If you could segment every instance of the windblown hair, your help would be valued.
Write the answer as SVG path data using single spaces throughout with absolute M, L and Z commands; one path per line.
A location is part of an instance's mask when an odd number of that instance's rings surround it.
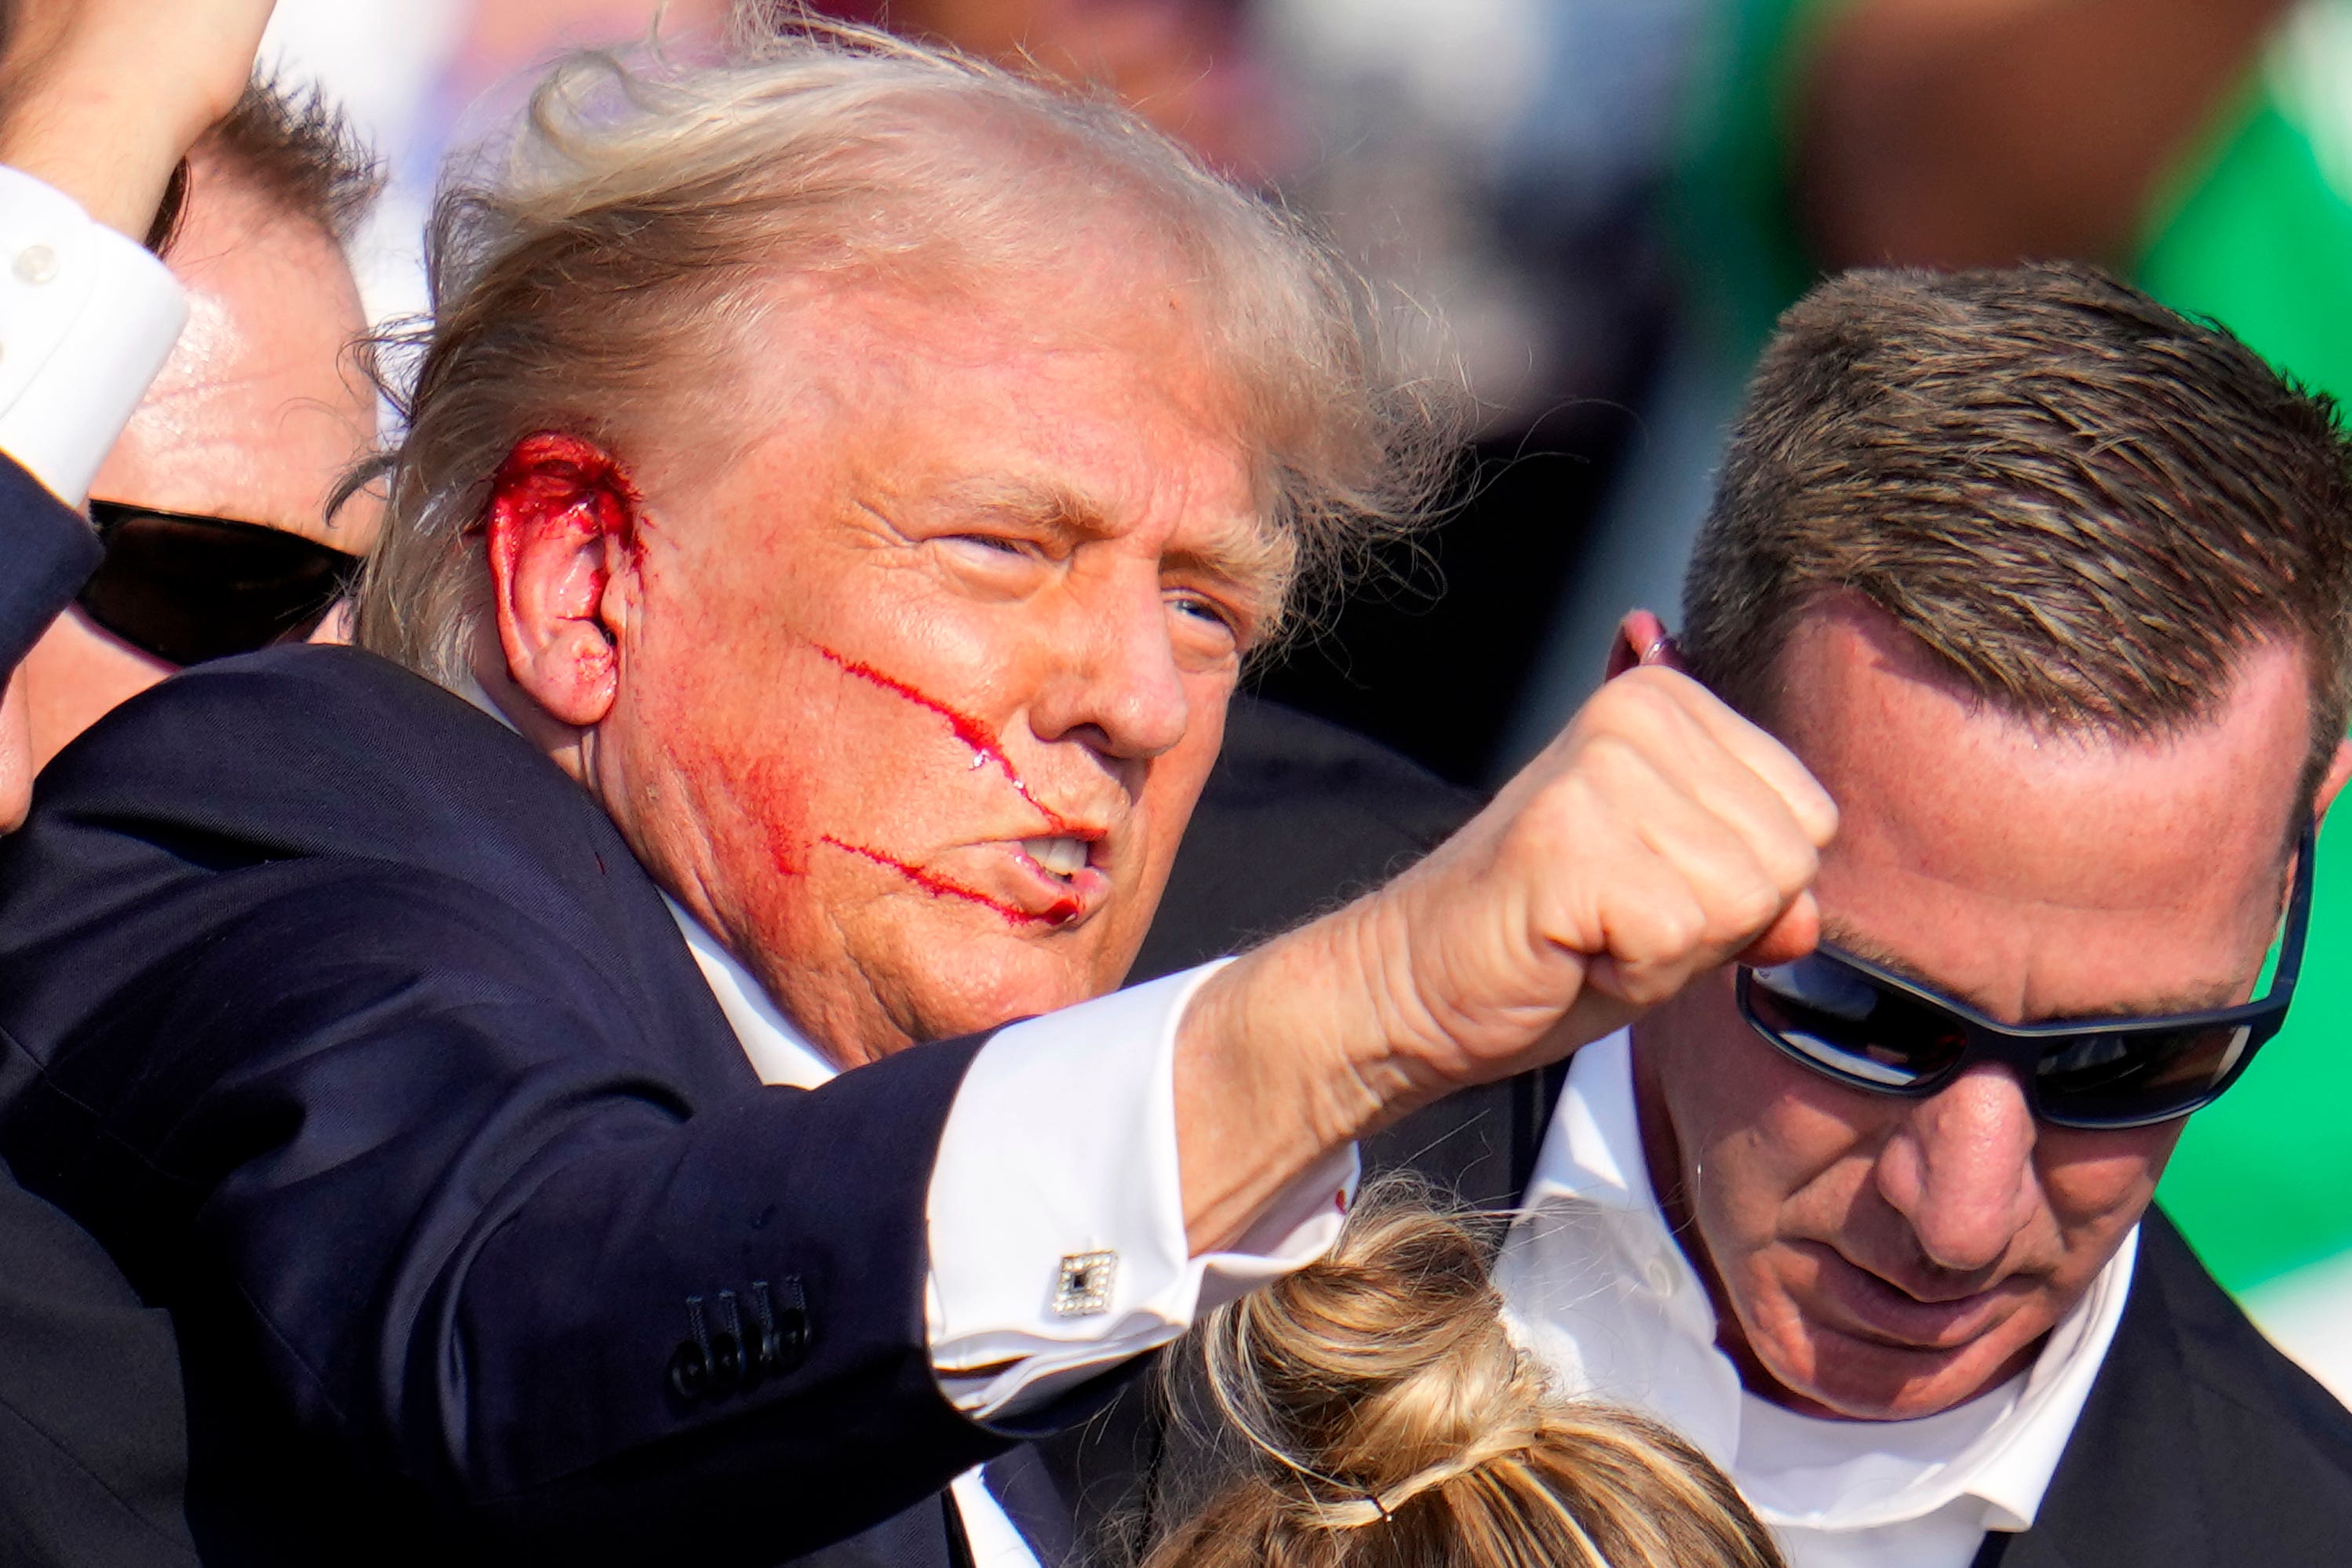
M 146 242 L 151 251 L 170 257 L 194 182 L 217 176 L 244 183 L 285 214 L 313 225 L 340 245 L 349 245 L 379 200 L 384 183 L 383 166 L 352 127 L 345 112 L 317 86 L 299 91 L 274 75 L 257 75 L 228 116 L 207 130 L 175 172 Z
M 1152 1547 L 1144 1568 L 1781 1568 L 1780 1553 L 1726 1478 L 1692 1447 L 1659 1425 L 1618 1408 L 1557 1397 L 1506 1332 L 1489 1275 L 1493 1249 L 1479 1230 L 1392 1187 L 1362 1199 L 1330 1257 L 1215 1312 L 1192 1338 L 1214 1406 L 1235 1440 L 1219 1445 L 1239 1474 Z
M 462 675 L 489 586 L 479 524 L 496 469 L 519 439 L 551 427 L 597 441 L 635 465 L 667 449 L 715 467 L 752 436 L 730 366 L 787 349 L 779 297 L 792 284 L 908 287 L 934 298 L 985 302 L 1006 277 L 1050 277 L 1078 237 L 1106 236 L 1143 282 L 1164 277 L 1179 288 L 1209 360 L 1227 371 L 1255 460 L 1270 554 L 1293 585 L 1328 585 L 1380 535 L 1416 521 L 1441 475 L 1448 399 L 1388 371 L 1365 287 L 1289 217 L 1216 177 L 1122 108 L 873 29 L 776 18 L 773 5 L 744 6 L 725 63 L 698 67 L 589 52 L 558 64 L 540 85 L 511 145 L 481 176 L 446 183 L 427 244 L 434 318 L 413 349 L 403 440 L 389 460 L 389 513 L 357 603 L 356 641 L 446 684 Z
M 2189 319 L 2087 267 L 2053 265 L 1969 272 L 1859 270 L 1821 286 L 1785 314 L 1758 368 L 1686 580 L 1680 647 L 1694 674 L 1735 706 L 1769 726 L 1790 631 L 1826 594 L 1857 592 L 1922 643 L 1973 694 L 1998 710 L 2065 728 L 2154 738 L 2207 720 L 2228 695 L 2234 660 L 2264 636 L 2300 644 L 2311 668 L 2313 748 L 2305 783 L 2315 787 L 2352 706 L 2352 455 L 2330 400 L 2298 389 L 2220 326 Z

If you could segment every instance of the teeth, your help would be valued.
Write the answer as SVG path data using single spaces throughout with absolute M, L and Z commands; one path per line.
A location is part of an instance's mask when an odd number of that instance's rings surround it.
M 1068 837 L 1027 838 L 1022 841 L 1023 850 L 1041 866 L 1058 876 L 1070 877 L 1085 868 L 1088 859 L 1087 847 L 1080 841 Z

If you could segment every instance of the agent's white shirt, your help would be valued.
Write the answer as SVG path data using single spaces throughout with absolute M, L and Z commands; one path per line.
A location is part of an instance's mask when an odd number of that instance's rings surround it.
M 1643 1410 L 1680 1431 L 1727 1471 L 1800 1568 L 1968 1568 L 1988 1531 L 2022 1531 L 2031 1525 L 2123 1312 L 2137 1242 L 2137 1227 L 2026 1373 L 1969 1403 L 1926 1419 L 1885 1424 L 1802 1416 L 1744 1392 L 1733 1364 L 1716 1346 L 1717 1320 L 1703 1285 L 1668 1229 L 1648 1179 L 1636 1120 L 1629 1038 L 1622 1032 L 1585 1048 L 1574 1060 L 1520 1214 L 1511 1229 L 1496 1273 L 1511 1331 L 1566 1392 L 1598 1395 Z

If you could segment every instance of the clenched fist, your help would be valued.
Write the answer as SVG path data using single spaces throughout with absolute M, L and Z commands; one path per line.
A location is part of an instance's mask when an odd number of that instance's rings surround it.
M 1299 1171 L 1321 1155 L 1455 1089 L 1548 1063 L 1622 1026 L 1703 972 L 1744 954 L 1776 962 L 1811 950 L 1819 923 L 1809 888 L 1837 821 L 1833 803 L 1789 751 L 1680 673 L 1644 666 L 1608 682 L 1558 739 L 1460 833 L 1390 886 L 1239 959 L 1203 986 L 1183 1019 L 1177 1063 L 1180 1150 L 1195 1242 L 1213 1246 L 1290 1176 L 1268 1181 L 1271 1148 L 1296 1144 Z
M 94 218 L 136 238 L 147 232 L 173 171 L 195 139 L 233 108 L 250 75 L 275 0 L 9 0 L 5 49 L 0 51 L 0 162 L 41 178 L 78 199 Z

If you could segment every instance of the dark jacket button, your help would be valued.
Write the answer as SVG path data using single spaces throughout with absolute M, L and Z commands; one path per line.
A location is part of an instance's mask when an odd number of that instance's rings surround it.
M 765 1359 L 769 1371 L 779 1375 L 797 1369 L 805 1359 L 811 1335 L 807 1312 L 798 1306 L 788 1306 L 779 1314 L 774 1329 L 766 1336 Z
M 690 1340 L 679 1343 L 670 1359 L 667 1373 L 669 1385 L 681 1399 L 690 1403 L 698 1401 L 710 1391 L 713 1370 L 709 1360 L 699 1344 Z
M 721 1333 L 711 1336 L 708 1364 L 709 1384 L 714 1394 L 726 1394 L 742 1385 L 746 1372 L 743 1348 L 739 1339 L 732 1333 Z

